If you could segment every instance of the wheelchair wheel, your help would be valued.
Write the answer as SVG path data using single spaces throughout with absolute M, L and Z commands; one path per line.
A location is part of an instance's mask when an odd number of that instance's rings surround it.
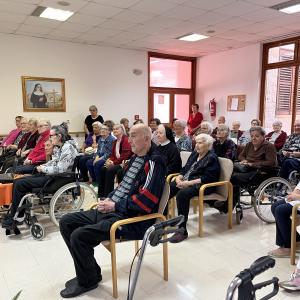
M 45 232 L 44 229 L 42 225 L 38 223 L 35 223 L 31 225 L 30 230 L 32 237 L 36 240 L 42 240 L 44 237 Z
M 95 203 L 98 197 L 95 191 L 88 185 L 84 183 L 79 183 L 73 182 L 75 183 L 70 183 L 65 185 L 58 190 L 53 196 L 50 202 L 50 217 L 53 223 L 57 226 L 59 225 L 59 222 L 63 215 L 70 213 L 77 212 L 81 210 L 85 210 L 89 208 L 89 204 Z
M 272 177 L 263 182 L 259 187 L 255 195 L 255 200 L 253 204 L 256 215 L 263 221 L 267 223 L 274 223 L 275 221 L 274 217 L 271 211 L 271 205 L 277 201 L 283 199 L 287 194 L 287 193 L 292 191 L 292 187 L 288 181 L 280 177 Z

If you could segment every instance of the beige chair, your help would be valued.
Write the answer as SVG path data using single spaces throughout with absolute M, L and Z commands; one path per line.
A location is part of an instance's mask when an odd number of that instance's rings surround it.
M 291 219 L 292 219 L 291 232 L 291 252 L 290 261 L 292 265 L 295 265 L 296 249 L 296 240 L 297 230 L 297 226 L 300 226 L 300 216 L 297 212 L 297 211 L 300 207 L 300 204 L 297 204 L 293 206 L 293 207 Z
M 121 242 L 121 239 L 116 239 L 116 231 L 119 227 L 127 224 L 131 224 L 148 220 L 152 219 L 156 219 L 156 223 L 167 220 L 163 214 L 165 208 L 168 201 L 170 190 L 169 184 L 166 181 L 164 188 L 162 196 L 160 202 L 158 212 L 156 213 L 125 219 L 115 222 L 112 226 L 110 230 L 110 240 L 102 242 L 103 246 L 111 253 L 112 277 L 113 293 L 113 298 L 118 298 L 117 278 L 116 257 L 116 243 Z M 164 280 L 167 281 L 168 279 L 168 243 L 165 243 L 162 245 L 163 249 L 163 268 Z M 135 241 L 135 247 L 136 253 L 138 250 L 138 241 Z M 92 208 L 96 208 L 94 207 L 98 204 L 94 204 Z
M 233 164 L 231 160 L 224 158 L 218 157 L 219 161 L 221 170 L 219 180 L 218 182 L 210 183 L 201 185 L 199 192 L 199 196 L 193 197 L 191 200 L 195 213 L 197 210 L 197 206 L 199 206 L 199 226 L 198 233 L 199 237 L 203 237 L 203 226 L 204 220 L 203 215 L 204 205 L 204 201 L 210 201 L 215 200 L 224 201 L 228 200 L 228 228 L 232 230 L 232 220 L 233 198 L 233 188 L 230 180 L 233 170 Z M 171 198 L 169 201 L 169 213 L 170 217 L 175 217 L 175 197 Z M 216 187 L 216 192 L 208 195 L 204 195 L 205 189 L 209 187 Z M 172 174 L 168 176 L 169 182 L 173 180 L 179 174 Z

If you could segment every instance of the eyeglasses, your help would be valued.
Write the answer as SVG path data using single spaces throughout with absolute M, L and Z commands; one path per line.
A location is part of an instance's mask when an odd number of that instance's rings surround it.
M 51 134 L 53 135 L 50 134 L 49 136 L 50 138 L 56 136 L 58 135 L 56 134 Z
M 93 109 L 88 111 L 91 111 L 89 112 L 98 111 L 94 109 Z
M 43 125 L 39 125 L 36 127 L 40 128 L 45 126 L 49 126 L 46 124 L 41 124 Z
M 108 127 L 101 127 L 101 130 L 108 130 Z

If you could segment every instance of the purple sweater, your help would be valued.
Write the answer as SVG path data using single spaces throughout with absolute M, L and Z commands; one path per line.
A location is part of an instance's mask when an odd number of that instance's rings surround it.
M 3 139 L 2 143 L 0 145 L 2 146 L 6 146 L 10 145 L 14 142 L 16 138 L 19 134 L 21 130 L 17 128 L 15 129 L 14 129 L 9 133 L 7 137 Z

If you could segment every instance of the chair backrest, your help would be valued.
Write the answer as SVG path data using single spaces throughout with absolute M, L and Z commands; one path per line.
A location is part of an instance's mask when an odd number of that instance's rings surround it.
M 158 212 L 159 213 L 163 214 L 163 213 L 168 202 L 170 191 L 170 187 L 167 181 L 165 181 L 165 183 L 162 195 L 160 200 Z
M 192 152 L 186 151 L 181 151 L 180 154 L 182 162 L 182 167 L 184 167 L 188 159 Z
M 218 158 L 220 165 L 220 174 L 219 181 L 230 181 L 231 175 L 232 177 L 233 167 L 233 162 L 229 159 L 218 157 Z M 225 198 L 227 198 L 228 193 L 228 189 L 227 186 L 220 186 L 218 187 L 217 188 L 217 193 L 221 195 Z

